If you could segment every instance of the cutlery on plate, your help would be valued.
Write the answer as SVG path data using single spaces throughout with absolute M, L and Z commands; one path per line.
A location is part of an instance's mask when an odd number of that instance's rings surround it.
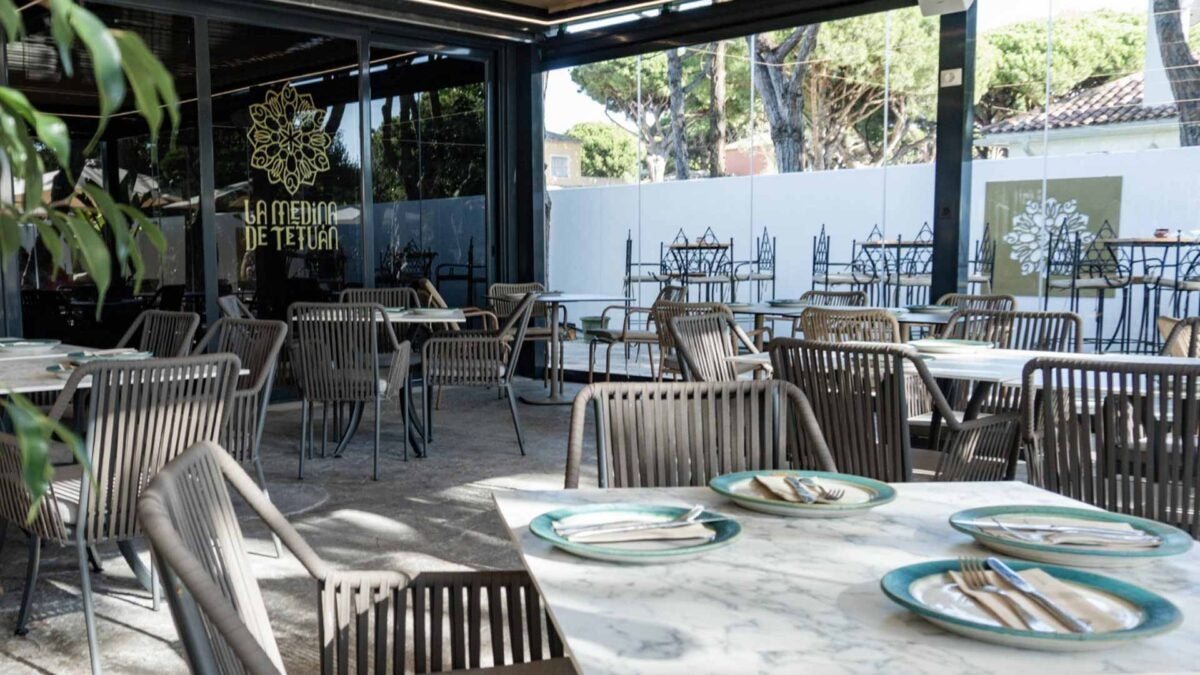
M 1088 528 L 1084 530 L 1046 529 L 1042 528 L 1018 530 L 1011 527 L 998 520 L 993 519 L 997 526 L 1005 532 L 1020 540 L 1037 543 L 1088 545 L 1120 545 L 1141 547 L 1156 546 L 1161 543 L 1161 537 L 1143 532 L 1126 532 L 1106 530 L 1099 528 Z
M 812 478 L 807 477 L 803 477 L 798 480 L 805 486 L 817 490 L 821 500 L 831 502 L 836 502 L 842 499 L 845 495 L 845 490 L 840 488 L 829 489 Z
M 1009 567 L 1002 561 L 994 557 L 989 557 L 986 562 L 988 567 L 997 573 L 1020 592 L 1037 603 L 1048 611 L 1071 630 L 1078 633 L 1090 633 L 1093 629 L 1089 624 L 1073 615 L 1033 586 L 1017 572 Z
M 962 523 L 963 526 L 976 527 L 982 529 L 1000 529 L 1021 539 L 1021 533 L 1042 534 L 1074 534 L 1094 536 L 1098 538 L 1108 538 L 1114 540 L 1161 543 L 1161 538 L 1156 535 L 1142 531 L 1130 532 L 1117 531 L 1103 528 L 1095 528 L 1083 526 L 1073 526 L 1045 524 L 1011 523 L 1006 524 L 996 519 L 989 521 L 973 521 Z
M 804 504 L 811 504 L 818 501 L 817 495 L 815 494 L 806 487 L 794 476 L 786 476 L 784 479 L 787 485 L 789 485 Z
M 555 524 L 553 529 L 562 536 L 584 533 L 594 531 L 608 530 L 614 527 L 634 526 L 652 524 L 660 527 L 673 524 L 687 524 L 695 521 L 704 510 L 703 504 L 696 504 L 686 512 L 666 521 L 650 522 L 643 520 L 636 520 L 614 521 L 571 526 Z
M 604 527 L 579 531 L 556 531 L 556 533 L 565 538 L 582 535 L 593 535 L 619 533 L 661 529 L 673 529 L 692 525 L 722 522 L 730 519 L 722 517 L 706 518 L 685 521 L 640 522 L 636 524 L 618 525 L 611 527 Z
M 959 565 L 960 577 L 966 589 L 970 591 L 994 594 L 1004 599 L 1007 603 L 1017 614 L 1028 629 L 1039 632 L 1054 632 L 1054 629 L 1028 610 L 1008 592 L 991 583 L 987 575 L 983 561 L 976 558 L 959 558 Z

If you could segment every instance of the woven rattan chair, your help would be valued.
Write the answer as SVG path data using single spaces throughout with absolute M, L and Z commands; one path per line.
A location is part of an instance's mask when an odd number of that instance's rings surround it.
M 849 345 L 807 340 L 779 340 L 771 352 L 777 378 L 796 384 L 808 398 L 840 471 L 893 482 L 913 480 L 914 466 L 910 437 L 906 372 L 922 382 L 931 395 L 933 409 L 943 418 L 936 449 L 939 453 L 933 478 L 946 481 L 1011 479 L 1015 471 L 1020 416 L 1014 413 L 992 415 L 964 422 L 951 408 L 913 347 L 897 344 Z
M 223 318 L 214 323 L 201 339 L 194 353 L 232 353 L 238 357 L 242 368 L 250 372 L 239 377 L 225 429 L 221 436 L 221 444 L 238 462 L 252 462 L 260 486 L 266 494 L 267 488 L 259 451 L 279 355 L 287 335 L 287 324 L 281 321 Z M 279 553 L 279 541 L 275 546 Z
M 431 280 L 422 278 L 419 282 L 418 294 L 423 296 L 425 306 L 433 308 L 446 309 L 450 307 Z M 461 308 L 467 319 L 477 318 L 481 320 L 483 328 L 495 330 L 499 329 L 499 321 L 497 316 L 489 311 L 472 307 Z M 460 325 L 452 322 L 441 325 L 445 330 L 457 331 L 461 329 Z
M 968 308 L 956 310 L 943 330 L 942 337 L 985 341 L 995 344 L 997 348 L 1005 349 L 1065 352 L 1081 352 L 1083 347 L 1083 324 L 1080 316 L 1070 312 L 1010 311 Z
M 292 360 L 302 398 L 302 434 L 298 476 L 303 479 L 304 461 L 313 451 L 311 427 L 314 404 L 373 404 L 375 416 L 372 462 L 372 478 L 378 481 L 380 433 L 384 401 L 399 400 L 402 419 L 404 456 L 407 460 L 409 423 L 407 402 L 411 393 L 409 382 L 410 343 L 397 341 L 383 305 L 367 303 L 295 303 L 288 308 L 289 324 L 293 333 Z M 326 430 L 322 424 L 322 453 Z
M 726 382 L 736 380 L 741 374 L 763 369 L 756 364 L 740 364 L 728 360 L 744 348 L 750 353 L 759 353 L 751 339 L 736 323 L 729 314 L 719 312 L 710 314 L 691 316 L 679 316 L 671 318 L 670 329 L 684 380 L 702 382 Z
M 1170 317 L 1158 317 L 1157 321 L 1158 327 L 1164 342 L 1160 354 L 1164 356 L 1200 358 L 1200 317 L 1195 317 L 1184 319 L 1177 319 Z
M 536 293 L 530 292 L 518 303 L 498 332 L 484 330 L 437 333 L 423 344 L 421 358 L 423 373 L 422 400 L 425 417 L 424 432 L 426 445 L 432 440 L 433 418 L 430 391 L 432 387 L 452 386 L 499 387 L 507 397 L 521 455 L 525 454 L 522 433 L 511 383 L 517 361 L 536 302 Z
M 833 307 L 837 308 L 860 307 L 866 306 L 868 302 L 867 294 L 863 291 L 842 291 L 812 290 L 801 294 L 800 303 L 813 307 Z M 791 336 L 796 337 L 802 333 L 799 316 L 792 319 Z
M 982 295 L 962 293 L 949 293 L 940 297 L 936 304 L 943 306 L 950 306 L 959 309 L 1012 311 L 1016 309 L 1016 299 L 1013 295 L 1001 294 Z
M 535 282 L 525 283 L 495 283 L 488 287 L 488 298 L 491 310 L 500 322 L 507 322 L 525 294 L 546 292 L 544 286 Z M 565 305 L 560 305 L 560 313 L 557 317 L 551 315 L 551 305 L 544 302 L 536 302 L 532 311 L 531 319 L 525 333 L 525 342 L 547 342 L 547 351 L 551 340 L 552 324 L 556 320 L 565 326 L 569 320 Z M 558 362 L 563 363 L 563 344 L 566 340 L 560 340 L 559 347 Z M 543 373 L 544 382 L 549 383 L 550 371 L 547 367 Z M 560 377 L 565 370 L 560 368 Z
M 836 471 L 836 466 L 807 400 L 794 385 L 774 380 L 745 380 L 719 383 L 607 383 L 588 385 L 577 395 L 573 403 L 564 487 L 578 488 L 588 408 L 594 411 L 600 488 L 705 486 L 712 477 L 741 470 L 797 468 Z
M 798 322 L 805 339 L 827 342 L 845 342 L 849 341 L 901 343 L 901 335 L 899 325 L 894 315 L 886 310 L 874 309 L 831 309 L 815 307 L 803 310 Z
M 338 296 L 338 301 L 342 303 L 377 304 L 389 309 L 400 308 L 412 308 L 421 306 L 419 295 L 416 290 L 408 287 L 389 287 L 385 288 L 348 288 L 341 291 Z
M 1034 358 L 1024 367 L 1024 426 L 1027 444 L 1034 449 L 1029 464 L 1031 483 L 1107 510 L 1144 517 L 1175 525 L 1200 538 L 1200 509 L 1195 508 L 1200 486 L 1200 435 L 1196 422 L 1200 419 L 1200 363 L 1116 363 L 1097 358 L 1065 357 Z
M 160 468 L 196 441 L 217 440 L 223 428 L 239 369 L 237 357 L 228 353 L 202 356 L 136 361 L 93 361 L 74 370 L 48 417 L 59 421 L 81 391 L 87 391 L 89 404 L 82 413 L 83 449 L 95 480 L 88 480 L 81 465 L 58 466 L 35 521 L 25 522 L 33 499 L 22 479 L 21 447 L 16 437 L 0 434 L 0 517 L 28 532 L 30 539 L 26 580 L 16 631 L 25 634 L 37 578 L 43 540 L 77 548 L 82 597 L 92 673 L 100 673 L 100 657 L 88 565 L 90 546 L 115 541 L 140 582 L 151 591 L 156 610 L 159 596 L 155 576 L 141 563 L 131 543 L 142 533 L 134 506 L 145 484 Z M 80 387 L 88 379 L 91 389 Z
M 192 343 L 200 322 L 200 316 L 194 313 L 157 310 L 146 310 L 139 315 L 116 345 L 117 348 L 133 347 L 141 351 L 149 352 L 159 358 L 179 357 L 187 355 L 191 350 Z
M 684 300 L 686 291 L 683 287 L 667 285 L 662 287 L 651 307 L 628 307 L 624 305 L 610 305 L 601 312 L 601 323 L 606 323 L 610 312 L 620 311 L 624 313 L 620 330 L 605 328 L 590 330 L 589 334 L 594 338 L 589 345 L 589 384 L 594 380 L 595 357 L 597 345 L 607 344 L 605 357 L 606 365 L 605 373 L 606 381 L 611 379 L 611 358 L 613 347 L 620 343 L 626 346 L 628 355 L 628 346 L 633 345 L 639 348 L 644 345 L 647 349 L 652 378 L 656 378 L 653 354 L 649 353 L 651 347 L 659 344 L 659 333 L 654 328 L 655 311 L 659 304 L 665 302 L 680 302 Z M 646 325 L 643 330 L 634 330 L 633 319 L 639 316 L 644 317 Z
M 270 625 L 268 609 L 249 562 L 241 530 L 230 496 L 229 485 L 286 545 L 316 583 L 317 634 L 313 649 L 319 653 L 321 673 L 423 673 L 476 668 L 489 659 L 480 636 L 485 632 L 491 643 L 490 663 L 528 662 L 530 673 L 561 674 L 575 672 L 526 572 L 482 572 L 350 571 L 338 569 L 323 560 L 262 494 L 238 464 L 216 444 L 202 443 L 190 448 L 155 477 L 137 507 L 168 589 L 173 618 L 193 673 L 283 674 L 283 659 Z
M 672 319 L 684 316 L 696 316 L 717 313 L 722 313 L 732 316 L 727 306 L 719 303 L 695 303 L 668 301 L 661 301 L 656 303 L 652 313 L 659 349 L 659 364 L 656 376 L 657 381 L 664 381 L 666 374 L 682 376 L 681 365 L 675 347 L 674 337 L 670 329 Z
M 256 318 L 250 309 L 240 298 L 235 295 L 225 295 L 218 297 L 217 303 L 220 312 L 223 318 L 244 319 L 252 319 Z

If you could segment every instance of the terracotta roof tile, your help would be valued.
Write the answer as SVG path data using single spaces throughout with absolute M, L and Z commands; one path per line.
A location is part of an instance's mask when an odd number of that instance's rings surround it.
M 1174 104 L 1149 106 L 1143 105 L 1144 93 L 1143 73 L 1135 73 L 1089 89 L 1050 104 L 1049 129 L 1062 129 L 1086 126 L 1159 120 L 1173 118 L 1179 114 Z M 1044 111 L 1033 111 L 984 127 L 981 132 L 986 135 L 1035 131 L 1041 131 L 1046 122 Z

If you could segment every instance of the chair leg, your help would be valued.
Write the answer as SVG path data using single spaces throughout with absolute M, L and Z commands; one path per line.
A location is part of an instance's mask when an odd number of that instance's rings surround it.
M 513 421 L 521 456 L 525 456 L 522 432 L 518 416 L 516 402 L 514 393 L 510 385 L 503 385 L 506 392 Z
M 328 413 L 329 403 L 325 401 L 322 405 L 322 416 L 321 427 L 322 431 L 321 438 L 321 448 L 320 455 L 323 460 L 326 456 L 327 445 L 328 439 L 328 421 L 329 415 Z M 339 402 L 335 405 L 340 408 L 341 403 Z
M 594 339 L 589 342 L 588 377 L 588 384 L 592 384 L 594 381 L 594 368 L 595 362 L 596 342 Z
M 28 555 L 26 576 L 16 628 L 13 634 L 24 637 L 28 632 L 27 626 L 40 564 L 41 538 L 30 535 L 28 545 Z
M 308 449 L 309 404 L 307 400 L 302 401 L 302 418 L 301 441 L 298 475 L 298 479 L 303 479 L 304 475 L 304 462 Z
M 158 585 L 152 567 L 148 568 L 142 562 L 130 540 L 118 541 L 118 548 L 138 581 L 147 591 L 151 592 L 153 607 L 156 612 L 159 608 Z
M 373 467 L 373 480 L 379 480 L 379 455 L 380 439 L 381 417 L 381 400 L 378 394 L 375 398 L 374 432 L 373 453 L 372 459 Z
M 432 441 L 432 428 L 433 424 L 432 415 L 432 410 L 430 398 L 430 386 L 428 382 L 422 382 L 422 409 L 424 414 L 423 435 L 423 439 L 427 449 L 428 444 Z
M 97 675 L 102 672 L 100 665 L 98 640 L 90 576 L 87 561 L 87 549 L 82 540 L 77 540 L 78 561 L 81 579 L 81 596 L 83 601 L 85 624 L 88 639 L 91 673 Z
M 406 380 L 404 384 L 404 391 L 402 396 L 401 407 L 403 430 L 403 455 L 404 461 L 408 461 L 409 456 L 410 434 L 411 429 L 409 411 L 411 404 L 411 384 Z
M 260 457 L 255 457 L 253 461 L 259 486 L 262 490 L 264 496 L 269 502 L 270 498 L 266 483 L 264 472 L 261 463 Z M 282 556 L 282 547 L 281 542 L 277 535 L 272 530 L 272 536 L 277 559 Z

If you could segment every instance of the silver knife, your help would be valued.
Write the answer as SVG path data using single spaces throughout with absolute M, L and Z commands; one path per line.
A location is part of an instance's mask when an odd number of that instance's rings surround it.
M 1048 597 L 1043 594 L 1002 561 L 994 557 L 989 557 L 986 561 L 988 567 L 994 571 L 1016 588 L 1020 592 L 1036 602 L 1075 633 L 1089 633 L 1093 631 L 1091 626 L 1068 612 Z
M 577 531 L 555 532 L 561 536 L 567 538 L 584 535 L 597 535 L 659 529 L 672 529 L 690 525 L 723 522 L 730 519 L 722 517 L 715 518 L 704 518 L 687 521 L 644 522 L 639 524 L 619 525 L 610 528 L 592 529 Z
M 818 501 L 818 497 L 806 487 L 794 476 L 786 476 L 785 481 L 793 490 L 804 504 L 811 504 Z
M 1084 534 L 1115 539 L 1142 540 L 1161 542 L 1161 538 L 1156 535 L 1142 531 L 1129 532 L 1102 528 L 1045 524 L 1009 523 L 1001 524 L 997 522 L 977 521 L 960 522 L 960 526 L 975 527 L 982 529 L 1007 529 L 1022 532 Z

